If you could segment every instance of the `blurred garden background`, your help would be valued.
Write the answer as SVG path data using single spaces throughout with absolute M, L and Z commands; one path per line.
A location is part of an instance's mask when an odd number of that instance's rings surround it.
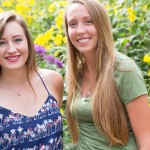
M 27 23 L 32 34 L 34 40 L 37 57 L 37 63 L 39 67 L 43 68 L 47 68 L 55 70 L 61 74 L 65 81 L 65 75 L 66 69 L 65 65 L 66 59 L 66 38 L 64 33 L 63 22 L 64 9 L 68 3 L 67 0 L 6 0 L 0 0 L 0 12 L 4 11 L 9 10 L 17 12 L 22 15 L 25 19 Z M 144 77 L 149 95 L 150 97 L 150 1 L 148 0 L 98 0 L 105 5 L 110 17 L 112 25 L 112 30 L 114 38 L 116 50 L 117 50 L 125 54 L 134 59 L 143 72 Z M 64 122 L 64 140 L 65 150 L 69 150 L 71 146 L 70 142 L 71 138 L 67 128 L 67 124 L 65 116 L 66 91 L 64 91 L 63 106 L 61 112 L 63 116 Z M 65 88 L 66 90 L 66 83 Z

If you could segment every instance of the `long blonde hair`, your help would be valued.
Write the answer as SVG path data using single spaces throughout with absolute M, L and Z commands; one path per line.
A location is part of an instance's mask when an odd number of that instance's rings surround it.
M 114 68 L 115 54 L 113 38 L 112 34 L 110 21 L 107 13 L 103 5 L 98 2 L 94 0 L 70 0 L 70 6 L 74 3 L 79 3 L 84 5 L 87 9 L 97 30 L 98 36 L 98 44 L 96 52 L 97 57 L 95 63 L 96 61 L 96 87 L 93 96 L 93 108 L 92 112 L 95 125 L 99 132 L 105 136 L 110 141 L 110 145 L 125 145 L 128 140 L 128 131 L 126 119 L 123 105 L 121 102 L 116 85 L 113 73 L 114 73 Z M 68 96 L 66 108 L 68 122 L 71 132 L 73 139 L 73 143 L 77 143 L 78 139 L 78 131 L 77 126 L 75 121 L 71 115 L 70 108 L 73 98 L 76 94 L 76 90 L 81 87 L 79 82 L 82 77 L 82 70 L 85 69 L 86 64 L 85 64 L 82 56 L 79 52 L 73 45 L 70 40 L 68 35 L 67 12 L 66 8 L 65 19 L 65 27 L 67 39 L 68 46 L 67 53 L 67 75 L 66 75 L 68 86 Z

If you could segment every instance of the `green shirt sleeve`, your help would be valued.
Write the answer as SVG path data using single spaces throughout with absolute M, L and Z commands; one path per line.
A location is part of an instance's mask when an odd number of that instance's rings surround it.
M 125 57 L 125 59 L 121 58 L 119 62 L 117 62 L 115 74 L 115 78 L 117 85 L 117 86 L 121 100 L 125 105 L 137 97 L 142 95 L 147 94 L 147 90 L 146 88 L 145 81 L 144 81 L 142 73 L 138 66 L 136 65 L 134 61 L 129 58 Z

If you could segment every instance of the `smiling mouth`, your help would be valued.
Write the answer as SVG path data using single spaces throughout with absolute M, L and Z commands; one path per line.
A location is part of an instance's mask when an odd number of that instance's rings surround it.
M 77 41 L 80 43 L 85 43 L 89 41 L 91 39 L 89 38 L 86 38 L 82 39 L 78 39 Z
M 20 56 L 19 55 L 17 56 L 12 56 L 6 57 L 7 60 L 11 62 L 15 62 L 18 61 L 18 60 Z

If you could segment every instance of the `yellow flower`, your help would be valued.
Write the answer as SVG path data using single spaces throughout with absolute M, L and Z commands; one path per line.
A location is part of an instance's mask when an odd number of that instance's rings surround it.
M 44 35 L 45 37 L 46 38 L 49 40 L 51 39 L 53 31 L 54 31 L 54 28 L 52 26 L 47 32 L 46 31 Z
M 143 62 L 150 63 L 150 56 L 147 54 L 146 54 L 143 59 Z
M 136 17 L 134 14 L 129 14 L 129 16 L 128 17 L 131 22 L 135 22 L 134 21 Z
M 53 26 L 49 29 L 53 32 L 54 31 L 54 27 Z
M 62 17 L 64 13 L 65 12 L 61 9 L 58 13 L 59 14 L 57 15 Z
M 50 32 L 46 32 L 43 36 L 48 40 L 52 39 L 51 38 L 51 33 Z
M 60 109 L 60 113 L 61 113 L 63 117 L 64 113 L 63 109 Z
M 63 41 L 66 45 L 67 41 L 67 40 L 65 36 L 63 39 Z
M 109 4 L 106 4 L 105 7 L 107 9 L 111 8 L 110 7 Z
M 132 8 L 128 8 L 127 10 L 128 14 L 133 13 L 133 9 Z
M 19 3 L 22 4 L 24 1 L 25 0 L 15 0 Z
M 2 6 L 5 7 L 9 7 L 13 4 L 9 1 L 2 1 Z
M 41 34 L 39 35 L 38 36 L 35 40 L 35 43 L 41 45 L 45 47 L 45 46 L 47 42 L 47 38 L 46 38 Z
M 48 11 L 51 13 L 53 13 L 56 9 L 56 5 L 57 4 L 53 3 L 48 7 Z
M 57 37 L 54 38 L 54 43 L 57 45 L 61 45 L 62 43 L 62 35 L 59 34 L 55 36 Z
M 28 25 L 31 25 L 32 21 L 32 17 L 31 16 L 27 16 L 26 18 Z
M 144 5 L 143 10 L 147 10 L 147 5 Z
M 20 4 L 17 4 L 15 8 L 17 12 L 22 12 L 21 6 L 22 7 Z
M 150 69 L 148 72 L 148 76 L 150 76 Z
M 34 5 L 34 0 L 28 0 L 26 1 L 30 6 Z
M 58 5 L 63 7 L 67 5 L 69 3 L 66 1 L 60 1 L 59 0 Z
M 35 40 L 34 42 L 37 44 L 44 46 L 45 48 L 49 50 L 52 46 L 52 44 L 48 42 L 51 40 L 53 32 L 54 32 L 54 27 L 52 27 L 43 34 L 38 35 Z
M 117 9 L 117 7 L 114 7 L 114 13 L 116 13 Z
M 57 28 L 60 28 L 62 26 L 63 22 L 63 17 L 62 16 L 58 16 L 58 18 L 57 16 L 55 20 Z
M 15 8 L 17 12 L 22 13 L 20 14 L 24 14 L 26 12 L 30 11 L 30 8 L 25 5 L 19 4 L 17 4 Z
M 0 8 L 0 12 L 3 12 L 3 9 Z
M 51 49 L 53 45 L 50 43 L 47 45 L 45 45 L 45 49 L 48 50 L 50 50 Z
M 56 24 L 57 28 L 59 28 L 63 25 L 63 21 L 64 11 L 61 9 L 58 13 L 58 15 L 55 19 Z
M 16 0 L 8 0 L 12 3 Z
M 63 32 L 63 31 L 61 27 L 62 26 L 58 26 L 58 30 L 59 32 L 57 33 L 62 34 Z
M 55 51 L 54 56 L 54 57 L 58 57 L 59 53 L 59 51 Z
M 131 22 L 133 22 L 134 21 L 136 17 L 134 12 L 132 8 L 128 8 L 127 11 L 128 13 L 128 17 Z

